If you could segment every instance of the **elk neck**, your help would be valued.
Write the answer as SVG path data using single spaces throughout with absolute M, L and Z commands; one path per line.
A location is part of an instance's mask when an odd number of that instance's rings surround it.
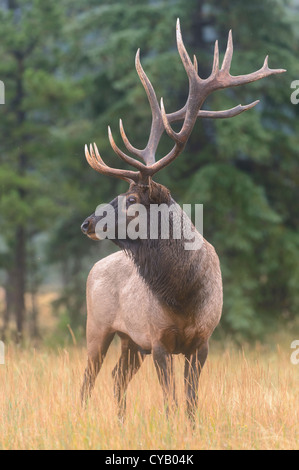
M 145 239 L 128 240 L 118 240 L 117 244 L 133 259 L 139 273 L 153 293 L 165 304 L 177 313 L 186 313 L 186 309 L 192 311 L 194 306 L 194 302 L 198 303 L 199 297 L 199 293 L 203 276 L 205 247 L 203 238 L 196 230 L 187 216 L 172 198 L 171 203 L 175 204 L 175 211 L 169 219 L 169 238 L 165 239 L 161 238 L 161 229 L 159 224 L 158 237 L 152 240 L 149 236 Z M 173 228 L 174 220 L 180 219 L 182 224 L 188 224 L 193 227 L 192 236 L 197 237 L 199 249 L 191 250 L 186 249 L 186 238 L 173 238 Z

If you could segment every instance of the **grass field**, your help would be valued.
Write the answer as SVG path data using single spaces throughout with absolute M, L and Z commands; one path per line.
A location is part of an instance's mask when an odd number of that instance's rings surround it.
M 113 344 L 109 351 L 103 367 L 97 380 L 95 390 L 86 410 L 81 409 L 79 395 L 85 363 L 85 348 L 73 346 L 55 351 L 50 349 L 18 348 L 14 346 L 7 346 L 5 354 L 5 364 L 0 366 L 0 449 L 169 449 L 299 449 L 299 400 L 298 389 L 299 365 L 293 365 L 290 360 L 291 349 L 278 347 L 273 350 L 265 350 L 262 346 L 240 352 L 233 348 L 212 344 L 210 354 L 201 376 L 198 414 L 194 428 L 189 424 L 184 412 L 183 379 L 183 359 L 176 357 L 176 381 L 178 394 L 179 408 L 167 418 L 164 413 L 162 395 L 151 358 L 147 357 L 141 369 L 130 384 L 127 397 L 127 419 L 123 425 L 117 419 L 115 402 L 113 397 L 111 372 L 118 358 L 119 349 L 117 344 Z

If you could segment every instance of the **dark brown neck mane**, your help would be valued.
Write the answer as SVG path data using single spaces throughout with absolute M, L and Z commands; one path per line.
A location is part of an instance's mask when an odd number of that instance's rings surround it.
M 173 222 L 171 217 L 168 222 L 170 222 L 169 239 L 161 239 L 160 225 L 157 239 L 146 239 L 128 240 L 130 239 L 114 241 L 133 259 L 139 273 L 153 293 L 164 303 L 177 313 L 185 313 L 194 307 L 194 302 L 198 302 L 199 293 L 202 273 L 200 267 L 204 255 L 205 247 L 197 250 L 185 250 L 185 244 L 186 240 L 184 238 L 178 239 L 173 238 L 172 226 Z M 178 213 L 177 216 L 182 218 L 184 213 L 180 207 L 176 205 Z M 175 203 L 174 199 L 170 198 L 169 204 Z M 196 231 L 195 236 L 201 237 Z

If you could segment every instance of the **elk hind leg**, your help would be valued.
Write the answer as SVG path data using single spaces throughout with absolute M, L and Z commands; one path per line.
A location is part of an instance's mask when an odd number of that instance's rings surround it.
M 160 384 L 162 388 L 166 413 L 168 416 L 169 410 L 169 406 L 170 402 L 176 406 L 177 406 L 175 387 L 174 375 L 173 366 L 173 358 L 171 354 L 166 351 L 162 345 L 155 345 L 152 352 L 153 356 L 154 363 L 157 373 Z
M 194 352 L 185 356 L 184 378 L 185 386 L 185 390 L 187 406 L 187 413 L 189 418 L 194 421 L 195 417 L 195 413 L 197 408 L 198 402 L 198 389 L 200 374 L 203 367 L 205 363 L 208 353 L 208 343 L 204 343 L 203 345 Z

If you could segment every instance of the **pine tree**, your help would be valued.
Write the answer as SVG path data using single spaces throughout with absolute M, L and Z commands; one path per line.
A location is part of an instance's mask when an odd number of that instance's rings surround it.
M 8 307 L 7 311 L 13 310 L 16 316 L 17 332 L 20 337 L 24 330 L 26 306 L 25 295 L 28 285 L 29 246 L 33 250 L 35 236 L 40 232 L 51 227 L 52 218 L 57 215 L 57 208 L 53 199 L 53 182 L 51 175 L 58 150 L 55 146 L 55 129 L 68 114 L 68 106 L 78 98 L 78 93 L 68 78 L 64 76 L 61 66 L 63 54 L 63 28 L 64 10 L 60 4 L 47 3 L 40 0 L 29 1 L 19 0 L 11 0 L 0 7 L 0 19 L 2 26 L 0 34 L 0 50 L 1 78 L 5 85 L 5 105 L 1 106 L 1 168 L 0 177 L 1 199 L 1 235 L 5 248 L 3 256 L 7 275 L 6 285 L 11 295 L 7 296 L 13 305 Z

